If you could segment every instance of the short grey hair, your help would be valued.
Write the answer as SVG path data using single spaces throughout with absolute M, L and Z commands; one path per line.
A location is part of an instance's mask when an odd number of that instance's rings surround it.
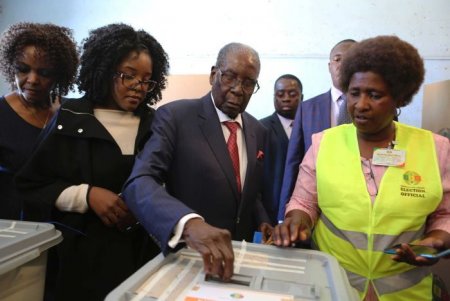
M 216 67 L 222 67 L 225 63 L 227 55 L 231 53 L 238 53 L 242 52 L 247 53 L 254 57 L 257 64 L 258 69 L 260 69 L 260 60 L 259 55 L 256 50 L 249 46 L 241 43 L 233 42 L 228 44 L 221 48 L 218 55 L 216 62 Z

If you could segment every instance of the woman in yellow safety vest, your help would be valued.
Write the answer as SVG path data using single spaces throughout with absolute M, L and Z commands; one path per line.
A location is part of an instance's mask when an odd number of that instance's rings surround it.
M 423 81 L 424 75 L 423 61 L 414 46 L 393 36 L 380 36 L 359 42 L 349 49 L 343 59 L 340 71 L 340 83 L 346 97 L 348 112 L 353 122 L 326 130 L 312 136 L 312 144 L 301 165 L 295 189 L 286 210 L 285 221 L 273 230 L 274 244 L 287 247 L 293 242 L 309 239 L 313 227 L 312 242 L 314 247 L 335 256 L 346 271 L 351 284 L 359 293 L 362 300 L 398 301 L 432 300 L 432 277 L 427 267 L 438 260 L 417 256 L 407 243 L 426 245 L 440 250 L 450 248 L 450 144 L 448 139 L 424 130 L 393 121 L 399 114 L 400 108 L 409 104 Z M 395 255 L 384 254 L 384 249 L 398 244 Z

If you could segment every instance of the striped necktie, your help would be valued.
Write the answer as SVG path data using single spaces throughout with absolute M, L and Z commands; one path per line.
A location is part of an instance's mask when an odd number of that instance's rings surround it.
M 227 146 L 232 162 L 236 180 L 238 191 L 240 194 L 241 190 L 240 167 L 239 159 L 239 155 L 237 141 L 237 131 L 239 127 L 239 125 L 237 122 L 227 121 L 223 123 L 225 124 L 225 126 L 229 129 L 230 133 L 230 135 L 227 142 Z
M 352 120 L 347 110 L 347 101 L 345 95 L 341 95 L 338 100 L 339 108 L 339 110 L 337 120 L 337 125 L 345 124 L 348 123 L 352 123 Z

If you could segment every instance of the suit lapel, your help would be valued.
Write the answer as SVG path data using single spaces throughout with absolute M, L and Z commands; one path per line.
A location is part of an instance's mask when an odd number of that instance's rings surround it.
M 221 125 L 211 99 L 210 94 L 209 94 L 201 99 L 202 104 L 201 104 L 198 116 L 199 120 L 199 126 L 205 138 L 223 171 L 232 189 L 237 200 L 238 198 L 238 194 L 236 181 L 231 160 L 225 141 Z
M 330 90 L 323 99 L 324 100 L 320 102 L 320 111 L 324 112 L 323 113 L 323 116 L 329 116 L 326 118 L 322 118 L 319 120 L 322 120 L 322 129 L 320 130 L 323 130 L 331 127 L 331 103 L 332 101 L 331 90 Z
M 277 113 L 273 113 L 271 117 L 271 125 L 277 137 L 281 137 L 283 146 L 284 145 L 287 145 L 289 141 L 288 137 L 277 115 Z
M 256 138 L 254 128 L 247 115 L 248 114 L 244 112 L 242 113 L 243 129 L 245 139 L 247 154 L 247 167 L 244 185 L 241 191 L 244 193 L 248 185 L 246 184 L 251 182 L 253 178 L 253 171 L 252 167 L 256 166 L 257 146 Z

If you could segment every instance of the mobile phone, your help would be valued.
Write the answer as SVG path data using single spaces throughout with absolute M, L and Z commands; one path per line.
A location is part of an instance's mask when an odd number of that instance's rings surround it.
M 417 256 L 419 256 L 432 259 L 437 258 L 439 258 L 450 254 L 450 249 L 445 249 L 447 250 L 440 251 L 434 248 L 426 246 L 412 244 L 408 244 L 413 251 Z M 397 251 L 394 251 L 402 245 L 398 244 L 384 250 L 384 253 L 389 254 L 395 255 Z

